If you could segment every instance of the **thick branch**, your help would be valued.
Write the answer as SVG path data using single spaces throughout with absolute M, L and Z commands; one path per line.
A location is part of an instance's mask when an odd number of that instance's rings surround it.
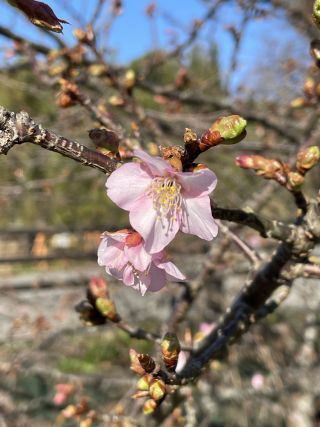
M 83 164 L 100 170 L 108 175 L 115 170 L 119 162 L 104 155 L 96 151 L 90 149 L 76 142 L 57 135 L 34 122 L 30 116 L 25 112 L 21 112 L 16 114 L 8 111 L 4 108 L 0 106 L 0 154 L 7 154 L 10 149 L 15 145 L 26 143 L 31 143 L 42 147 L 48 150 L 56 152 Z

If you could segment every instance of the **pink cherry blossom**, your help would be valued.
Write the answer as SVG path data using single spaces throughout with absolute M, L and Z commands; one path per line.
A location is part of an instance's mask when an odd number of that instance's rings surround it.
M 129 217 L 132 227 L 140 233 L 145 242 L 145 248 L 150 254 L 159 252 L 172 241 L 179 229 L 183 232 L 196 235 L 205 240 L 212 240 L 217 234 L 218 228 L 212 216 L 209 195 L 216 186 L 217 180 L 216 175 L 210 170 L 205 168 L 195 172 L 180 172 L 175 169 L 166 161 L 159 157 L 152 157 L 142 150 L 135 150 L 134 155 L 140 159 L 141 163 L 133 162 L 123 165 L 111 174 L 106 183 L 108 197 L 120 207 L 129 211 Z
M 98 251 L 98 264 L 105 267 L 107 273 L 118 279 L 123 281 L 125 285 L 139 291 L 143 295 L 148 291 L 155 292 L 163 288 L 168 280 L 176 281 L 185 280 L 185 277 L 173 263 L 167 260 L 164 251 L 153 254 L 149 254 L 145 249 L 143 240 L 140 234 L 132 230 L 123 229 L 112 233 L 106 232 L 101 235 L 102 239 Z

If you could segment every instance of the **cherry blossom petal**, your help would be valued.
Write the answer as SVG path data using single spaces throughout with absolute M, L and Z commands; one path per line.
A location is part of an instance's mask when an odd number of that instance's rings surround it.
M 105 267 L 106 272 L 110 275 L 117 279 L 122 281 L 123 279 L 123 269 L 121 270 L 117 270 L 119 269 Z
M 215 174 L 209 169 L 202 169 L 197 172 L 180 172 L 176 174 L 176 176 L 182 188 L 182 195 L 186 198 L 195 197 L 199 197 L 210 194 L 215 188 L 217 184 L 217 178 Z
M 146 251 L 152 254 L 153 253 L 159 252 L 172 241 L 179 229 L 180 222 L 178 217 L 176 220 L 169 221 L 167 218 L 159 218 L 153 207 L 153 203 L 151 197 L 149 197 L 142 200 L 135 210 L 130 211 L 129 217 L 132 227 L 141 234 L 145 242 L 145 247 Z
M 107 266 L 111 268 L 115 268 L 120 270 L 124 267 L 127 262 L 127 259 L 123 251 L 123 246 L 117 242 L 114 245 L 109 239 L 105 238 L 101 240 L 98 250 L 98 264 L 101 266 Z
M 156 292 L 165 287 L 166 283 L 166 275 L 164 270 L 159 268 L 154 264 L 152 264 L 150 268 L 149 273 L 151 279 L 150 282 L 151 282 L 148 288 L 148 291 L 152 292 Z
M 207 240 L 211 240 L 218 235 L 218 227 L 213 218 L 211 211 L 210 200 L 208 196 L 191 199 L 185 199 L 183 207 L 183 215 L 182 222 L 180 228 L 182 232 L 196 235 L 201 238 Z
M 133 272 L 133 267 L 129 264 L 127 264 L 123 271 L 123 281 L 126 286 L 130 286 L 130 287 L 134 285 L 135 278 Z
M 181 279 L 182 281 L 186 279 L 186 278 L 183 274 L 173 263 L 169 261 L 159 262 L 155 261 L 156 266 L 161 269 L 162 269 L 166 272 L 170 279 L 174 281 L 176 280 L 180 281 Z
M 138 149 L 134 150 L 134 156 L 135 156 L 142 160 L 144 165 L 145 165 L 153 177 L 154 176 L 162 176 L 166 174 L 166 172 L 174 172 L 174 170 L 170 165 L 170 164 L 163 159 L 159 157 L 150 156 L 148 153 L 142 150 Z
M 106 182 L 107 192 L 110 199 L 116 204 L 123 209 L 128 210 L 132 209 L 136 204 L 138 199 L 146 194 L 152 182 L 152 178 L 143 170 L 139 164 L 135 163 L 130 163 L 122 166 L 112 173 Z
M 132 288 L 140 292 L 142 296 L 144 296 L 150 286 L 151 280 L 149 272 L 147 273 L 141 273 L 137 276 L 135 276 L 135 282 Z
M 125 246 L 124 248 L 124 252 L 128 260 L 134 267 L 136 269 L 140 271 L 146 271 L 149 266 L 151 262 L 151 254 L 147 253 L 142 244 L 139 244 L 139 245 L 131 247 Z
M 111 239 L 120 243 L 124 243 L 126 238 L 128 235 L 129 234 L 129 230 L 118 230 L 120 231 L 113 232 L 109 232 L 105 231 L 102 235 L 101 237 L 103 238 L 105 237 Z

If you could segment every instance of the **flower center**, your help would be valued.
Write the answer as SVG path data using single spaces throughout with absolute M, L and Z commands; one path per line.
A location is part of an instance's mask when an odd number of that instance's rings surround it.
M 130 232 L 127 236 L 125 240 L 125 244 L 129 247 L 132 247 L 137 246 L 142 242 L 142 238 L 140 234 L 136 232 Z
M 153 179 L 151 190 L 153 199 L 153 206 L 157 213 L 160 218 L 166 218 L 170 220 L 175 220 L 178 212 L 181 208 L 182 201 L 181 190 L 181 185 L 175 181 L 175 179 L 168 177 L 158 177 Z

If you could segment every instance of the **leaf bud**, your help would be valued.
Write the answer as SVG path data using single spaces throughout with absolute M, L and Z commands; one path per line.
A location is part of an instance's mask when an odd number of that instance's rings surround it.
M 296 191 L 300 190 L 301 187 L 304 182 L 304 176 L 297 172 L 294 172 L 290 171 L 287 176 L 287 188 L 291 191 Z
M 153 380 L 150 386 L 149 391 L 151 398 L 157 401 L 162 400 L 166 393 L 166 386 L 163 380 L 161 379 L 153 379 Z
M 111 299 L 105 298 L 100 298 L 97 298 L 95 302 L 95 306 L 100 313 L 105 317 L 112 321 L 113 322 L 117 322 L 121 319 L 120 318 L 117 312 L 116 307 L 114 303 Z
M 154 412 L 158 405 L 156 401 L 152 399 L 150 399 L 146 401 L 143 407 L 143 412 L 145 415 L 149 415 L 153 413 Z
M 151 383 L 153 379 L 153 376 L 150 374 L 145 374 L 138 380 L 137 385 L 137 390 L 142 391 L 148 391 Z
M 149 373 L 153 372 L 156 367 L 156 364 L 153 358 L 147 354 L 138 354 L 138 359 L 141 366 L 144 370 L 145 372 Z
M 221 136 L 224 140 L 223 144 L 232 144 L 240 142 L 246 135 L 246 131 L 247 121 L 238 115 L 229 115 L 231 116 L 220 117 L 211 125 L 210 130 L 213 131 L 218 131 Z
M 134 349 L 130 349 L 129 351 L 129 355 L 131 364 L 130 369 L 139 375 L 143 375 L 146 373 L 143 367 L 142 367 L 138 358 L 139 353 L 137 353 Z
M 296 165 L 299 172 L 304 173 L 312 168 L 320 162 L 320 150 L 318 146 L 311 146 L 304 149 L 300 150 L 297 156 L 297 160 Z
M 180 354 L 181 349 L 179 341 L 177 337 L 174 333 L 166 333 L 161 342 L 161 345 L 162 357 L 166 367 L 169 372 L 174 372 L 178 362 L 179 352 Z

